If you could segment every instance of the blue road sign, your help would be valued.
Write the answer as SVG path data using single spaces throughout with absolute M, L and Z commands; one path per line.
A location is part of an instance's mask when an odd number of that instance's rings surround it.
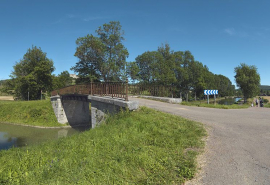
M 204 95 L 217 95 L 218 94 L 218 90 L 204 90 Z

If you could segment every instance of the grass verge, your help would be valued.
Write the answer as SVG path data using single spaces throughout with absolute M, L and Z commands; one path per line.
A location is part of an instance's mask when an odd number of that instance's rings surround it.
M 270 108 L 270 103 L 268 103 L 264 105 L 264 107 L 269 108 Z
M 53 109 L 50 100 L 41 100 L 37 101 L 0 101 L 0 122 L 15 123 L 23 125 L 44 126 L 66 126 L 66 125 L 58 123 L 53 111 Z
M 193 177 L 196 171 L 196 156 L 204 145 L 202 138 L 207 134 L 202 124 L 179 117 L 143 107 L 140 110 L 132 112 L 124 112 L 108 118 L 103 125 L 91 130 L 66 138 L 62 138 L 56 141 L 52 141 L 36 146 L 31 146 L 23 148 L 15 148 L 5 151 L 0 151 L 0 184 L 180 184 Z
M 204 107 L 212 108 L 225 109 L 239 109 L 246 108 L 250 107 L 250 104 L 244 104 L 240 105 L 236 104 L 229 105 L 211 104 L 203 103 L 196 101 L 192 102 L 182 102 L 181 105 L 193 106 Z

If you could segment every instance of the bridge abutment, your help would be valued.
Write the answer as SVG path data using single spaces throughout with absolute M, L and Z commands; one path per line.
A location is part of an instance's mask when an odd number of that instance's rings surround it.
M 121 109 L 124 110 L 128 109 L 129 111 L 138 109 L 139 106 L 137 101 L 124 101 L 120 99 L 113 99 L 109 97 L 103 97 L 93 96 L 89 96 L 89 98 L 88 98 L 91 102 L 91 122 L 92 128 L 93 128 L 102 122 L 108 114 L 112 115 L 118 113 Z
M 51 99 L 52 106 L 56 117 L 58 122 L 62 124 L 68 123 L 68 122 L 65 111 L 62 104 L 61 97 L 58 95 L 54 96 L 52 96 Z

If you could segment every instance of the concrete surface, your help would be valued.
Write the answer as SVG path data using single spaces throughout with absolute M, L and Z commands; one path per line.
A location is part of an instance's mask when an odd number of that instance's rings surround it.
M 61 99 L 59 95 L 55 95 L 57 96 L 52 96 L 51 99 L 51 103 L 56 117 L 58 122 L 62 124 L 68 123 L 68 122 L 65 111 L 62 104 Z
M 199 163 L 202 169 L 193 181 L 185 183 L 188 184 L 222 185 L 270 185 L 270 109 L 268 108 L 251 107 L 247 109 L 227 109 L 219 109 L 196 107 L 183 106 L 178 104 L 172 104 L 156 101 L 137 98 L 130 98 L 128 99 L 138 101 L 140 106 L 145 106 L 169 113 L 177 115 L 203 123 L 207 128 L 209 136 L 207 140 L 207 144 L 203 155 L 199 157 Z
M 138 101 L 126 101 L 119 99 L 113 99 L 110 97 L 89 96 L 88 96 L 88 98 L 91 103 L 91 122 L 92 128 L 94 128 L 100 123 L 104 120 L 107 114 L 114 114 L 120 111 L 121 107 L 124 111 L 124 109 L 134 110 L 138 109 L 139 105 L 138 106 Z

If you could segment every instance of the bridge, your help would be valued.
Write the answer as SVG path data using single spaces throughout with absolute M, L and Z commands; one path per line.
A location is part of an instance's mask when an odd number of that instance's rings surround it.
M 71 127 L 80 126 L 89 126 L 93 128 L 103 121 L 107 114 L 114 114 L 118 112 L 122 109 L 135 110 L 138 108 L 138 101 L 128 101 L 128 87 L 127 83 L 119 82 L 110 82 L 108 83 L 94 83 L 83 85 L 75 85 L 52 91 L 51 94 L 51 102 L 56 116 L 59 123 L 69 123 Z
M 106 114 L 114 114 L 118 112 L 122 109 L 136 110 L 138 107 L 138 101 L 129 101 L 128 95 L 138 95 L 142 96 L 146 98 L 156 99 L 162 101 L 166 101 L 172 103 L 180 103 L 181 99 L 171 98 L 177 95 L 174 94 L 175 90 L 172 86 L 160 86 L 132 85 L 127 82 L 100 82 L 98 83 L 93 83 L 82 85 L 76 85 L 65 87 L 61 89 L 55 90 L 51 92 L 51 100 L 54 111 L 57 118 L 58 122 L 63 124 L 68 122 L 71 126 L 90 125 L 92 129 L 101 122 L 105 118 Z M 89 105 L 91 105 L 91 109 L 89 109 Z

